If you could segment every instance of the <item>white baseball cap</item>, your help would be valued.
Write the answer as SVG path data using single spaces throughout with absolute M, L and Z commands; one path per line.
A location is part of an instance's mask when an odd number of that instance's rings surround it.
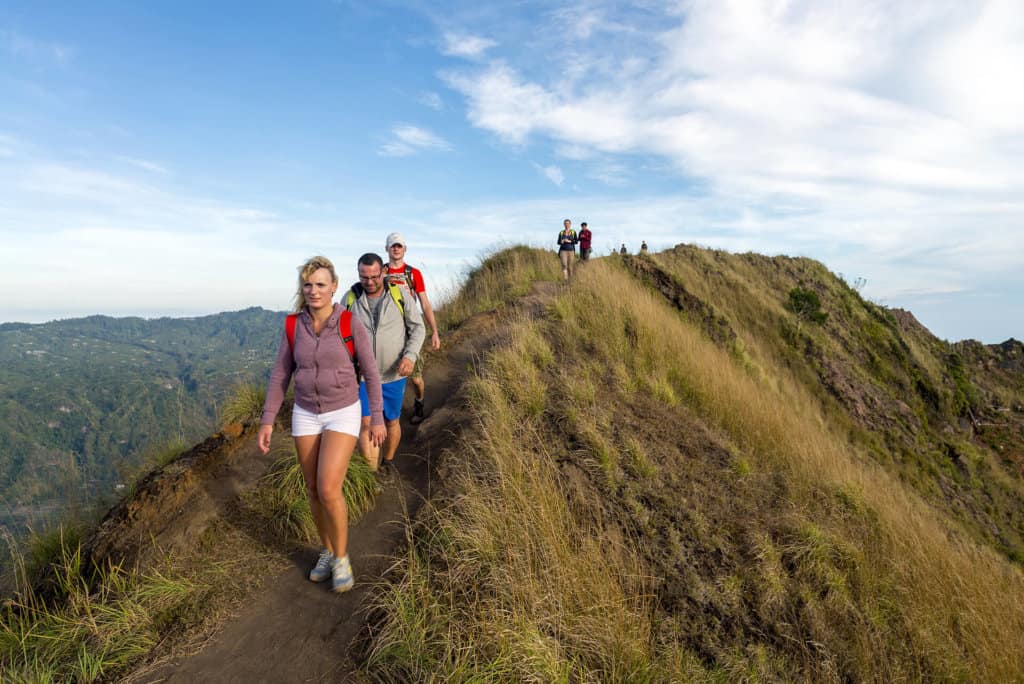
M 386 239 L 386 249 L 390 249 L 391 245 L 398 244 L 404 246 L 408 246 L 402 234 L 397 232 L 393 232 L 388 235 Z

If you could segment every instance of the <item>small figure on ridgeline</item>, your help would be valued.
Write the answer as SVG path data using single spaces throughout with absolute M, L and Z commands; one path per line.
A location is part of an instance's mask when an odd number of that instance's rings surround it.
M 386 438 L 380 380 L 370 335 L 347 310 L 331 302 L 338 286 L 338 278 L 332 262 L 323 257 L 313 257 L 300 267 L 294 313 L 287 317 L 267 389 L 257 444 L 264 454 L 269 452 L 275 419 L 293 376 L 295 381 L 291 432 L 322 548 L 316 564 L 309 574 L 310 581 L 319 582 L 331 578 L 333 591 L 343 592 L 353 588 L 354 579 L 347 551 L 348 514 L 342 486 L 361 429 L 358 360 L 369 386 L 370 425 L 368 439 L 379 446 Z
M 386 237 L 386 246 L 388 257 L 388 263 L 386 279 L 389 284 L 406 287 L 422 309 L 423 317 L 431 329 L 431 349 L 436 350 L 440 349 L 439 333 L 432 307 L 426 292 L 422 273 L 417 269 L 405 263 L 404 258 L 408 246 L 403 236 L 394 231 Z M 409 381 L 413 385 L 414 395 L 413 415 L 410 420 L 415 424 L 424 419 L 424 407 L 425 385 L 422 377 L 425 354 L 419 354 Z
M 623 242 L 622 244 L 618 254 L 622 255 L 626 255 L 628 253 L 627 250 L 626 246 Z
M 647 254 L 648 252 L 648 247 L 646 241 L 642 241 L 640 252 L 642 254 Z
M 581 222 L 581 229 L 578 235 L 579 247 L 579 257 L 581 261 L 588 261 L 591 253 L 592 233 L 588 227 L 587 222 Z
M 384 444 L 384 458 L 380 461 L 380 445 L 372 440 L 371 427 L 372 404 L 368 398 L 370 379 L 360 385 L 359 394 L 362 405 L 362 429 L 359 440 L 360 451 L 374 472 L 380 465 L 390 467 L 401 439 L 400 417 L 407 377 L 412 373 L 425 337 L 425 328 L 418 307 L 404 296 L 405 288 L 385 283 L 385 268 L 382 258 L 373 252 L 361 256 L 357 263 L 359 279 L 346 294 L 343 304 L 370 333 L 383 397 L 383 413 L 387 434 Z
M 559 247 L 559 256 L 562 267 L 563 280 L 567 282 L 572 275 L 573 271 L 575 256 L 575 246 L 578 241 L 577 233 L 571 229 L 571 220 L 565 219 L 563 223 L 563 230 L 558 233 L 557 243 Z

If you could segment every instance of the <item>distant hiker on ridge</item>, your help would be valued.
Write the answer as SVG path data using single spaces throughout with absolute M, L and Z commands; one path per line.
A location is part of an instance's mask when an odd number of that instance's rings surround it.
M 628 253 L 626 247 L 624 243 L 622 243 L 619 251 L 620 255 L 625 255 Z
M 648 247 L 646 241 L 642 241 L 640 252 L 642 254 L 647 254 L 648 252 Z
M 563 221 L 564 228 L 559 233 L 556 241 L 559 246 L 559 256 L 562 267 L 563 280 L 567 282 L 572 275 L 575 256 L 575 246 L 578 241 L 577 233 L 571 229 L 571 222 L 568 218 Z
M 267 389 L 258 438 L 258 446 L 265 455 L 269 451 L 275 419 L 293 375 L 295 384 L 291 431 L 317 531 L 323 546 L 316 564 L 309 574 L 310 581 L 319 582 L 331 577 L 333 592 L 345 592 L 353 587 L 354 579 L 347 551 L 348 511 L 343 492 L 343 484 L 361 426 L 358 361 L 370 387 L 369 402 L 371 416 L 368 440 L 379 445 L 386 439 L 380 382 L 372 341 L 364 328 L 342 306 L 333 304 L 332 299 L 338 287 L 338 278 L 333 264 L 327 258 L 316 256 L 300 266 L 294 313 L 287 317 Z
M 579 243 L 579 256 L 581 261 L 588 261 L 591 253 L 592 233 L 588 227 L 587 222 L 581 222 L 581 229 L 578 235 Z
M 388 436 L 384 444 L 384 459 L 380 460 L 380 445 L 373 442 L 371 428 L 372 403 L 368 400 L 369 376 L 360 386 L 360 398 L 362 402 L 362 430 L 359 441 L 360 450 L 374 472 L 381 465 L 390 468 L 401 438 L 400 416 L 407 378 L 412 372 L 425 336 L 423 321 L 417 306 L 403 295 L 404 288 L 386 283 L 383 260 L 375 252 L 361 255 L 357 263 L 359 280 L 346 294 L 343 303 L 368 330 L 373 344 L 376 363 L 382 385 L 383 411 Z
M 405 263 L 404 258 L 408 245 L 401 233 L 393 232 L 386 237 L 388 264 L 386 279 L 389 284 L 406 287 L 420 305 L 424 319 L 431 329 L 431 349 L 440 350 L 439 334 L 433 310 L 425 290 L 425 284 L 421 271 Z M 414 388 L 414 400 L 413 415 L 410 420 L 415 423 L 424 419 L 424 403 L 425 387 L 422 375 L 425 355 L 419 354 L 412 373 L 409 379 Z

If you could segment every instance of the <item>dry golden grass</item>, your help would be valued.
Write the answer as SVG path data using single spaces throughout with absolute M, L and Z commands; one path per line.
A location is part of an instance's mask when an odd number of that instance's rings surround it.
M 438 322 L 442 328 L 449 329 L 457 326 L 469 317 L 478 312 L 501 308 L 514 299 L 527 293 L 531 284 L 536 281 L 555 280 L 560 277 L 560 267 L 557 257 L 552 258 L 550 253 L 517 245 L 482 259 L 480 265 L 471 270 L 464 285 L 438 312 Z
M 743 450 L 762 459 L 761 467 L 784 469 L 809 498 L 818 489 L 831 488 L 851 493 L 877 514 L 884 535 L 881 548 L 869 546 L 871 539 L 848 539 L 866 564 L 863 570 L 867 584 L 893 582 L 902 624 L 915 637 L 916 655 L 952 677 L 968 673 L 986 681 L 1009 681 L 1024 673 L 1024 581 L 1019 570 L 989 550 L 962 537 L 939 514 L 863 458 L 829 430 L 816 402 L 783 372 L 776 372 L 777 387 L 758 382 L 695 330 L 678 322 L 663 302 L 611 268 L 598 267 L 583 273 L 576 288 L 563 300 L 563 330 L 581 330 L 585 336 L 595 336 L 609 359 L 627 358 L 648 392 L 657 386 L 658 377 L 668 377 L 676 391 L 710 421 L 723 429 Z
M 380 602 L 392 618 L 375 644 L 369 665 L 379 679 L 393 681 L 656 681 L 645 577 L 624 544 L 612 543 L 600 524 L 586 523 L 573 516 L 560 489 L 554 461 L 543 434 L 535 364 L 551 356 L 545 342 L 530 322 L 516 321 L 510 347 L 493 356 L 488 372 L 474 380 L 468 390 L 480 428 L 474 441 L 461 445 L 451 457 L 467 464 L 453 484 L 461 495 L 447 506 L 435 510 L 421 546 L 409 552 L 402 582 L 387 590 Z M 437 558 L 445 558 L 444 566 L 434 565 Z
M 402 579 L 382 592 L 379 605 L 386 615 L 369 659 L 370 674 L 381 681 L 815 681 L 870 680 L 1015 681 L 1024 673 L 1024 581 L 1018 568 L 958 532 L 955 526 L 846 442 L 818 402 L 784 366 L 772 346 L 757 343 L 756 328 L 743 328 L 756 367 L 717 347 L 609 259 L 591 262 L 549 308 L 552 323 L 511 320 L 509 344 L 491 355 L 466 391 L 477 426 L 448 456 L 461 464 L 450 500 L 427 517 L 404 563 Z M 602 515 L 601 501 L 583 501 L 566 490 L 555 461 L 574 448 L 600 491 L 614 491 L 665 475 L 636 438 L 615 433 L 612 424 L 623 403 L 640 396 L 655 398 L 663 409 L 698 414 L 734 458 L 730 476 L 749 487 L 781 480 L 786 498 L 781 504 L 764 503 L 759 515 L 780 521 L 770 529 L 759 519 L 728 521 L 749 537 L 750 566 L 720 566 L 713 576 L 695 579 L 730 621 L 754 623 L 750 631 L 722 635 L 723 650 L 694 654 L 693 615 L 660 613 L 637 544 Z M 454 320 L 494 307 L 500 292 L 520 291 L 554 256 L 522 249 L 484 266 L 488 285 L 467 285 Z M 729 306 L 781 312 L 781 304 L 762 294 L 750 300 L 734 292 L 758 292 L 756 270 L 719 268 L 710 252 L 692 281 L 713 289 L 716 278 L 731 279 Z M 685 509 L 696 537 L 713 546 L 718 531 L 705 515 L 730 515 L 727 500 L 716 510 Z M 800 640 L 759 641 L 762 634 L 797 629 Z M 713 302 L 720 291 L 698 293 Z M 622 515 L 647 515 L 641 506 Z

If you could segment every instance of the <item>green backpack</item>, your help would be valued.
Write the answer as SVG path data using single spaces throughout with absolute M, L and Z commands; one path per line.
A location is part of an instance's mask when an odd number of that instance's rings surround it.
M 396 304 L 404 320 L 404 314 L 405 308 L 404 297 L 399 286 L 388 283 L 387 286 L 390 295 Z M 362 294 L 363 289 L 361 285 L 357 284 L 347 291 L 344 304 L 347 310 L 351 311 L 358 296 Z M 359 293 L 356 292 L 356 288 L 359 288 Z

